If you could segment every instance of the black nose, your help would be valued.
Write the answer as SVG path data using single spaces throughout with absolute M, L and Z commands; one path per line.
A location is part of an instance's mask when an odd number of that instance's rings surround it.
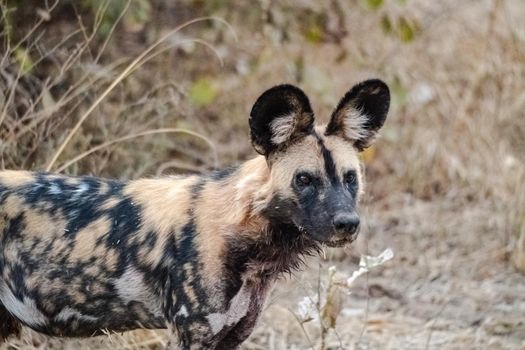
M 334 228 L 338 231 L 345 231 L 351 233 L 355 233 L 359 227 L 360 221 L 359 216 L 355 213 L 339 213 L 334 216 L 333 221 Z

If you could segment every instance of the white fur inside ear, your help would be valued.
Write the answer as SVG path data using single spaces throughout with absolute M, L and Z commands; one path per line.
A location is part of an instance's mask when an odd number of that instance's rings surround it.
M 273 144 L 278 145 L 283 143 L 290 139 L 290 138 L 293 133 L 295 128 L 295 124 L 296 116 L 295 114 L 289 114 L 291 115 L 281 116 L 274 119 L 270 124 L 270 128 L 272 135 L 271 140 Z
M 366 139 L 371 137 L 370 131 L 366 129 L 367 116 L 359 110 L 352 107 L 347 107 L 343 112 L 343 131 L 346 138 L 350 140 L 361 140 Z

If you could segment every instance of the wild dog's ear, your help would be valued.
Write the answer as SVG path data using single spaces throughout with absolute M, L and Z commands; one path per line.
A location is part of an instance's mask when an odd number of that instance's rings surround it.
M 291 85 L 280 85 L 272 88 L 263 93 L 257 100 L 252 108 L 249 121 L 252 145 L 258 153 L 267 156 L 272 152 L 276 150 L 281 149 L 292 142 L 298 140 L 306 135 L 312 130 L 314 118 L 313 112 L 308 99 L 304 92 L 300 89 Z
M 378 131 L 383 125 L 387 116 L 390 103 L 390 94 L 388 86 L 381 80 L 374 79 L 362 82 L 356 85 L 346 93 L 337 106 L 326 129 L 325 135 L 337 135 L 353 142 L 355 147 L 360 151 L 370 146 L 374 139 Z

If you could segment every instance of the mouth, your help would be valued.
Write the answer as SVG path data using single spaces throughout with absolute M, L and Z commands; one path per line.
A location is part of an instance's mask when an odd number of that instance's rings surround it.
M 350 244 L 356 240 L 358 235 L 357 234 L 353 234 L 349 236 L 344 238 L 338 239 L 333 239 L 326 241 L 322 241 L 321 243 L 329 247 L 342 247 L 346 245 Z
M 320 243 L 323 245 L 330 247 L 342 247 L 346 245 L 350 244 L 356 240 L 358 235 L 358 230 L 354 233 L 345 236 L 341 238 L 340 236 L 338 237 L 335 236 L 327 240 L 317 238 L 309 233 L 309 231 L 304 227 L 296 224 L 296 226 L 301 233 L 307 236 L 311 239 Z

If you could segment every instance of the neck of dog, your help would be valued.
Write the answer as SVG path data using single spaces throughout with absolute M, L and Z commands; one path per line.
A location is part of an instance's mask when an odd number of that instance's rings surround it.
M 272 197 L 272 185 L 269 169 L 265 157 L 259 156 L 241 164 L 239 167 L 214 172 L 210 177 L 212 181 L 206 182 L 202 191 L 202 198 L 207 200 L 205 209 L 219 215 L 214 219 L 219 226 L 230 226 L 235 234 L 248 235 L 253 238 L 264 233 L 269 224 L 262 214 Z
M 214 213 L 210 217 L 216 218 L 215 226 L 220 228 L 218 232 L 226 241 L 228 255 L 233 256 L 238 255 L 237 263 L 245 261 L 249 264 L 248 269 L 258 273 L 268 274 L 268 277 L 297 268 L 300 261 L 300 255 L 309 253 L 316 245 L 302 234 L 296 226 L 290 223 L 273 220 L 267 214 L 270 208 L 276 210 L 273 203 L 275 186 L 267 161 L 264 157 L 260 156 L 246 162 L 214 184 L 210 184 L 210 193 L 216 198 L 210 199 L 210 211 Z M 244 251 L 247 257 L 240 257 Z

